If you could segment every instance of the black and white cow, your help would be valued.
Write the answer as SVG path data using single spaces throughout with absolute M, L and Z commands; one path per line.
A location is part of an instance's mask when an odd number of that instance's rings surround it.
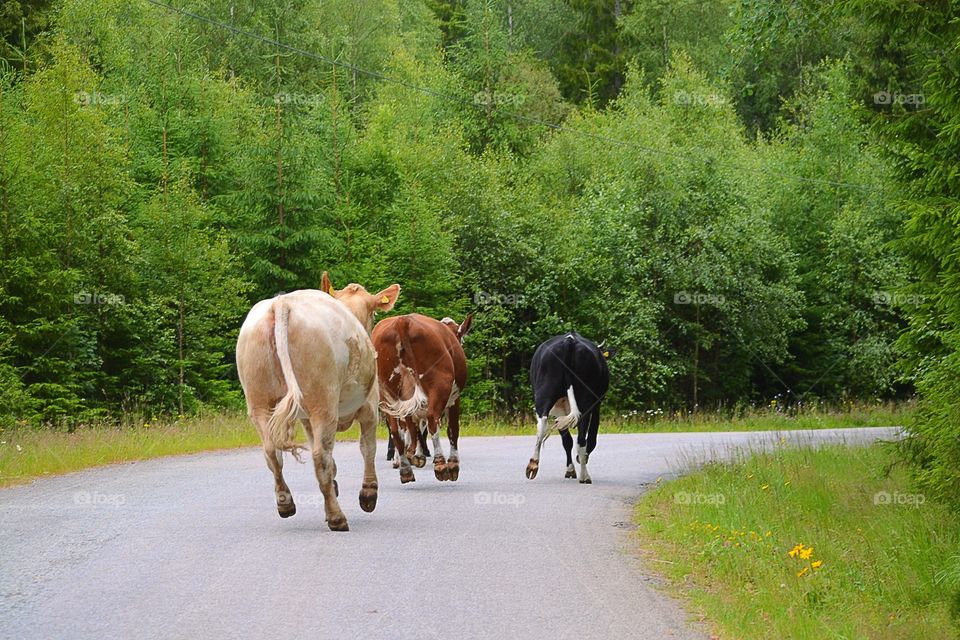
M 549 338 L 537 348 L 532 360 L 530 374 L 535 400 L 538 433 L 533 455 L 526 468 L 526 477 L 532 480 L 537 476 L 541 446 L 554 427 L 559 430 L 566 453 L 567 463 L 565 478 L 577 478 L 572 456 L 573 439 L 568 429 L 576 425 L 578 450 L 577 461 L 580 465 L 580 483 L 592 483 L 587 468 L 589 454 L 595 449 L 600 417 L 600 406 L 609 386 L 609 372 L 606 360 L 611 354 L 575 332 Z M 548 425 L 549 415 L 557 418 L 552 428 Z

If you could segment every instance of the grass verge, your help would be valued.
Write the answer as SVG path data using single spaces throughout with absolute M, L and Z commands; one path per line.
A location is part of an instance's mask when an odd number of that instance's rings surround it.
M 53 429 L 21 429 L 0 431 L 0 486 L 16 484 L 47 475 L 70 472 L 101 465 L 172 455 L 259 445 L 258 433 L 244 414 L 228 413 L 175 420 L 126 416 L 120 425 L 103 425 L 82 427 L 70 432 Z M 903 424 L 913 409 L 911 404 L 873 404 L 869 405 L 850 405 L 837 409 L 816 408 L 786 411 L 776 406 L 742 411 L 735 415 L 700 412 L 693 414 L 663 414 L 657 411 L 605 416 L 601 424 L 601 433 L 620 433 L 812 429 L 860 426 L 886 426 Z M 531 435 L 535 433 L 534 423 L 491 418 L 465 417 L 462 422 L 462 436 Z M 337 437 L 341 440 L 357 439 L 359 429 L 355 426 Z M 388 436 L 384 425 L 378 428 L 379 439 Z
M 960 516 L 910 490 L 907 470 L 893 465 L 893 453 L 888 445 L 879 444 L 864 448 L 829 446 L 821 448 L 786 449 L 741 456 L 729 463 L 712 463 L 692 474 L 660 485 L 642 498 L 636 513 L 642 550 L 696 614 L 704 617 L 721 638 L 781 638 L 804 639 L 843 638 L 921 639 L 960 638 Z

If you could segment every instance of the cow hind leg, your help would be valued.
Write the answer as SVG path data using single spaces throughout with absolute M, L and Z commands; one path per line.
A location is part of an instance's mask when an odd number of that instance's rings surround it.
M 460 407 L 458 399 L 453 405 L 446 409 L 446 430 L 450 448 L 449 455 L 447 459 L 447 471 L 449 480 L 454 481 L 458 480 L 459 474 L 459 456 L 458 451 L 459 425 Z
M 373 395 L 369 402 L 361 409 L 357 416 L 360 426 L 360 448 L 364 463 L 363 479 L 359 499 L 361 509 L 366 512 L 372 512 L 376 506 L 378 495 L 378 483 L 375 465 L 376 441 L 377 412 L 376 395 Z
M 304 428 L 309 446 L 313 447 L 313 430 L 309 420 L 305 418 L 300 421 L 302 422 Z M 335 478 L 333 482 L 335 494 L 339 497 L 339 490 L 337 482 Z
M 334 531 L 347 531 L 349 527 L 338 501 L 335 485 L 336 465 L 332 454 L 334 445 L 337 426 L 337 420 L 334 416 L 318 415 L 311 415 L 310 419 L 313 432 L 312 454 L 315 471 L 324 500 L 326 519 L 329 528 Z
M 560 431 L 562 441 L 566 456 L 566 461 L 567 463 L 565 475 L 565 479 L 577 479 L 577 473 L 572 458 L 573 438 L 568 429 L 565 429 Z
M 405 443 L 408 457 L 416 468 L 423 468 L 426 463 L 426 457 L 420 443 L 421 436 L 420 435 L 422 428 L 415 423 L 413 419 L 408 419 L 405 434 Z
M 274 476 L 275 484 L 275 496 L 278 513 L 281 518 L 287 518 L 296 514 L 296 507 L 292 494 L 283 476 L 282 471 L 283 464 L 282 451 L 276 449 L 271 445 L 264 444 L 264 454 L 267 464 Z
M 402 454 L 398 455 L 397 451 L 403 452 L 403 445 L 401 436 L 399 434 L 399 428 L 398 421 L 391 416 L 387 416 L 386 420 L 388 428 L 388 436 L 387 461 L 393 461 L 393 469 L 399 468 Z
M 526 468 L 526 477 L 531 480 L 536 478 L 539 468 L 539 460 L 542 444 L 549 434 L 548 417 L 545 412 L 541 418 L 539 411 L 537 417 L 538 432 L 533 454 Z
M 425 429 L 420 429 L 418 436 L 419 436 L 419 443 L 420 449 L 426 458 L 430 458 L 431 454 L 428 446 L 427 437 L 426 438 L 427 433 Z
M 406 421 L 391 421 L 391 429 L 396 429 L 390 433 L 397 449 L 397 461 L 395 468 L 399 469 L 401 484 L 404 484 L 415 481 L 415 477 L 411 463 L 410 450 L 408 444 L 410 436 L 410 430 L 409 426 Z
M 586 451 L 588 455 L 592 453 L 596 446 L 599 427 L 600 415 L 599 407 L 592 412 L 590 426 L 587 435 L 587 449 Z
M 407 456 L 404 455 L 400 457 L 398 469 L 399 468 L 401 484 L 405 484 L 416 480 L 413 468 Z
M 581 417 L 580 423 L 578 427 L 578 446 L 577 461 L 580 465 L 581 469 L 579 482 L 582 484 L 592 484 L 592 480 L 587 470 L 587 464 L 589 456 L 596 444 L 596 436 L 599 424 L 599 408 L 595 408 L 594 410 Z
M 442 481 L 450 479 L 447 467 L 447 461 L 442 448 L 439 431 L 440 419 L 446 408 L 446 404 L 450 396 L 452 383 L 438 383 L 434 380 L 433 384 L 428 384 L 428 404 L 425 424 L 433 443 L 433 464 L 435 476 L 438 481 Z
M 421 441 L 424 437 L 423 433 L 425 433 L 418 430 L 417 437 L 416 439 L 415 452 L 412 459 L 414 465 L 418 468 L 423 468 L 426 464 L 428 454 Z
M 264 457 L 268 467 L 273 475 L 275 484 L 275 500 L 278 512 L 281 518 L 287 518 L 296 514 L 296 507 L 292 494 L 282 474 L 283 462 L 282 451 L 275 448 L 266 430 L 266 425 L 270 415 L 253 415 L 252 418 L 260 432 L 264 453 Z
M 433 465 L 436 479 L 440 481 L 448 480 L 449 476 L 447 468 L 447 462 L 443 452 L 440 440 L 439 427 L 439 420 L 432 413 L 428 418 L 428 430 L 432 439 L 434 448 Z

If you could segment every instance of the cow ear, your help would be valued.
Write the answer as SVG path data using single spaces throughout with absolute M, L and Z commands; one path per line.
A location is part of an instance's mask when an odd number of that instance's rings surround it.
M 393 309 L 399 296 L 400 290 L 400 284 L 393 284 L 375 295 L 375 307 L 377 311 L 387 312 Z
M 459 326 L 457 333 L 458 338 L 461 342 L 464 337 L 468 334 L 472 326 L 472 313 L 467 315 L 463 322 Z
M 331 282 L 327 271 L 324 271 L 322 275 L 320 287 L 323 292 L 327 293 L 332 296 L 335 296 L 335 291 L 333 286 Z

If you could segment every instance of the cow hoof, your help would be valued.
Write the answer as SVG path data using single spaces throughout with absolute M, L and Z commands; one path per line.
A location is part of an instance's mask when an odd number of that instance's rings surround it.
M 457 481 L 459 476 L 459 465 L 457 461 L 452 461 L 447 463 L 447 469 L 448 479 L 451 481 Z
M 398 469 L 400 466 L 400 461 L 397 459 L 396 458 L 393 462 L 392 466 L 394 469 Z
M 361 509 L 365 512 L 373 512 L 376 506 L 378 497 L 378 493 L 376 488 L 370 489 L 361 489 L 359 500 Z
M 449 479 L 449 474 L 447 468 L 445 464 L 441 463 L 442 464 L 435 464 L 434 467 L 435 476 L 438 481 L 444 481 Z
M 333 531 L 349 531 L 348 523 L 344 515 L 340 513 L 340 515 L 332 519 L 328 519 L 327 522 L 329 529 Z
M 584 484 L 592 484 L 592 480 L 589 476 L 584 478 L 579 479 L 579 483 Z
M 539 467 L 538 466 L 538 462 L 532 459 L 528 464 L 526 468 L 526 477 L 531 480 L 535 479 L 537 475 Z
M 415 482 L 415 478 L 414 474 L 411 469 L 401 469 L 400 474 L 400 478 L 401 484 L 405 484 L 411 482 Z
M 421 455 L 415 455 L 412 460 L 413 465 L 418 468 L 423 468 L 426 463 L 426 457 Z
M 291 503 L 290 505 L 278 506 L 278 513 L 281 518 L 288 518 L 296 514 L 296 505 Z
M 569 468 L 568 468 L 565 474 L 565 479 L 577 479 L 577 475 L 575 470 L 571 467 Z

